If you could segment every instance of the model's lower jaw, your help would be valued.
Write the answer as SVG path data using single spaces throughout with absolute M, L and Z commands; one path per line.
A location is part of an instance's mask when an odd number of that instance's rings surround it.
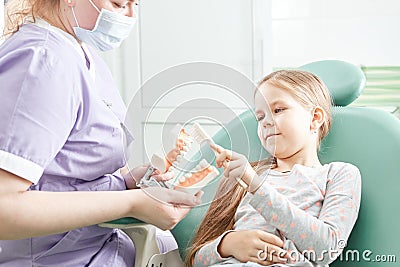
M 184 191 L 191 194 L 196 194 L 199 190 L 210 182 L 219 175 L 219 171 L 208 163 L 204 158 L 193 168 L 188 171 L 187 167 L 191 160 L 184 156 L 192 149 L 193 138 L 182 129 L 179 134 L 176 149 L 171 153 L 165 157 L 152 155 L 152 164 L 164 173 L 169 172 L 173 172 L 173 178 L 172 178 L 164 183 L 168 188 Z M 161 164 L 154 164 L 159 163 Z

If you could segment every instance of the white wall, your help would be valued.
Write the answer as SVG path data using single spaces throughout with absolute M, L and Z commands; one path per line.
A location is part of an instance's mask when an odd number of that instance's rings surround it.
M 169 1 L 155 0 L 141 1 L 142 16 L 131 38 L 124 43 L 123 49 L 108 55 L 108 61 L 112 68 L 124 98 L 127 103 L 144 81 L 156 73 L 173 65 L 193 61 L 205 61 L 218 62 L 234 68 L 256 81 L 275 67 L 288 66 L 298 66 L 311 61 L 330 58 L 346 60 L 361 65 L 400 65 L 400 32 L 398 28 L 400 24 L 400 0 L 279 0 L 219 1 L 173 0 Z M 252 12 L 251 5 L 256 6 Z
M 165 122 L 172 124 L 179 121 L 185 123 L 187 113 L 197 114 L 207 110 L 209 114 L 215 114 L 222 124 L 230 120 L 235 112 L 239 114 L 244 103 L 231 95 L 220 93 L 217 87 L 210 85 L 190 85 L 181 87 L 154 105 L 154 101 L 161 92 L 167 92 L 170 88 L 165 84 L 159 84 L 142 92 L 136 97 L 140 87 L 163 71 L 169 68 L 183 63 L 200 61 L 217 63 L 232 68 L 255 82 L 271 71 L 273 67 L 290 66 L 295 67 L 312 61 L 324 59 L 340 59 L 363 65 L 400 65 L 400 37 L 398 27 L 400 23 L 400 0 L 256 0 L 168 0 L 147 0 L 140 3 L 139 22 L 131 36 L 124 44 L 121 49 L 105 55 L 117 80 L 126 103 L 130 104 L 134 97 L 135 103 L 130 113 L 137 117 L 133 127 L 136 132 L 136 150 L 135 163 L 142 162 L 160 146 Z M 187 99 L 193 99 L 214 94 L 221 102 L 205 103 L 185 107 L 179 116 L 172 112 Z M 239 93 L 247 99 L 252 98 L 252 88 L 243 87 Z M 211 134 L 219 128 L 216 124 L 209 121 L 205 124 Z M 218 109 L 222 102 L 225 106 Z
M 252 0 L 248 1 L 238 0 L 169 0 L 148 0 L 140 2 L 139 15 L 139 22 L 131 36 L 119 50 L 104 55 L 116 78 L 126 103 L 131 106 L 127 115 L 133 117 L 132 124 L 128 123 L 135 135 L 137 141 L 134 149 L 137 153 L 132 164 L 137 164 L 146 160 L 160 145 L 163 134 L 177 123 L 184 123 L 197 116 L 202 116 L 210 118 L 202 121 L 211 135 L 219 128 L 218 123 L 223 124 L 229 121 L 237 114 L 251 106 L 254 87 L 253 80 L 260 79 L 263 74 L 262 52 L 265 27 L 270 19 L 264 15 L 257 17 L 257 10 L 268 10 L 268 2 L 263 0 Z M 168 72 L 172 67 L 191 62 L 205 62 L 215 64 L 209 67 L 196 66 L 191 73 L 183 71 L 175 75 Z M 227 80 L 236 85 L 236 91 L 240 97 L 218 83 Z M 170 77 L 147 88 L 146 85 L 155 80 L 166 71 Z M 218 66 L 228 70 L 220 72 Z M 203 74 L 206 83 L 200 79 Z M 244 79 L 252 84 L 245 84 Z
M 399 29 L 400 21 L 400 0 L 353 0 L 349 1 L 341 0 L 272 0 L 272 57 L 264 60 L 271 60 L 274 67 L 295 67 L 313 61 L 324 59 L 339 59 L 363 66 L 400 66 L 400 33 Z M 400 91 L 394 91 L 382 90 L 385 100 L 385 107 L 378 107 L 392 113 L 399 105 Z M 352 104 L 357 105 L 372 105 L 376 106 L 383 105 L 374 102 L 375 97 L 368 91 Z M 400 82 L 392 81 L 398 84 Z
M 258 21 L 254 21 L 253 10 L 265 10 L 267 5 L 265 0 L 252 0 L 248 1 L 234 0 L 222 0 L 218 1 L 208 0 L 199 1 L 195 0 L 174 0 L 168 1 L 158 0 L 140 1 L 139 19 L 138 23 L 129 39 L 125 41 L 121 49 L 105 54 L 105 59 L 110 66 L 127 104 L 142 84 L 155 75 L 173 66 L 190 62 L 211 62 L 224 65 L 234 69 L 252 79 L 260 79 L 263 73 L 262 66 L 261 43 L 264 38 L 264 26 L 270 20 L 263 15 Z
M 400 21 L 400 1 L 396 0 L 278 0 L 272 0 L 272 37 L 273 42 L 272 61 L 275 66 L 297 66 L 311 61 L 330 58 L 346 60 L 356 64 L 367 65 L 400 65 L 400 33 L 399 29 Z

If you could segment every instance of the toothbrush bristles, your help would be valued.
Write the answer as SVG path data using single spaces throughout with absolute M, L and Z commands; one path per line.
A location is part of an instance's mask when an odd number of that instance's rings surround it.
M 212 139 L 202 127 L 198 123 L 194 123 L 191 130 L 190 135 L 200 144 L 205 141 L 207 141 L 213 143 L 213 141 Z

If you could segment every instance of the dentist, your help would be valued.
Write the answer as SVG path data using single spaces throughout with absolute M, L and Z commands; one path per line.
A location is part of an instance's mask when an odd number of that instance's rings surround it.
M 124 139 L 128 141 L 132 139 L 123 124 L 126 109 L 107 67 L 93 49 L 105 51 L 118 47 L 129 34 L 136 20 L 134 7 L 138 2 L 130 0 L 10 0 L 7 5 L 8 19 L 6 31 L 9 35 L 0 48 L 0 266 L 134 266 L 134 243 L 120 230 L 97 227 L 98 223 L 125 217 L 134 217 L 153 224 L 163 229 L 170 229 L 190 211 L 188 207 L 200 204 L 200 194 L 195 196 L 161 188 L 153 188 L 128 190 L 121 170 L 125 170 Z M 137 182 L 147 169 L 142 166 L 125 173 L 125 177 L 135 177 Z M 164 180 L 169 177 L 157 177 Z

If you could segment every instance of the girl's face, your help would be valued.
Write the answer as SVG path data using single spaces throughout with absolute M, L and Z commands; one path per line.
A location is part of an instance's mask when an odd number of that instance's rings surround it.
M 311 129 L 312 115 L 312 109 L 308 110 L 295 99 L 291 94 L 284 90 L 271 85 L 267 81 L 258 88 L 255 97 L 255 111 L 258 122 L 258 135 L 263 146 L 270 154 L 278 158 L 285 159 L 297 155 L 301 155 L 303 151 L 308 151 L 309 145 L 315 143 L 315 135 Z
M 96 9 L 90 2 L 91 1 L 96 6 L 99 11 L 103 8 L 113 12 L 118 13 L 125 16 L 133 17 L 137 16 L 135 10 L 138 4 L 138 0 L 76 0 L 74 5 L 75 11 L 79 25 L 82 28 L 90 30 L 94 28 L 99 13 Z

